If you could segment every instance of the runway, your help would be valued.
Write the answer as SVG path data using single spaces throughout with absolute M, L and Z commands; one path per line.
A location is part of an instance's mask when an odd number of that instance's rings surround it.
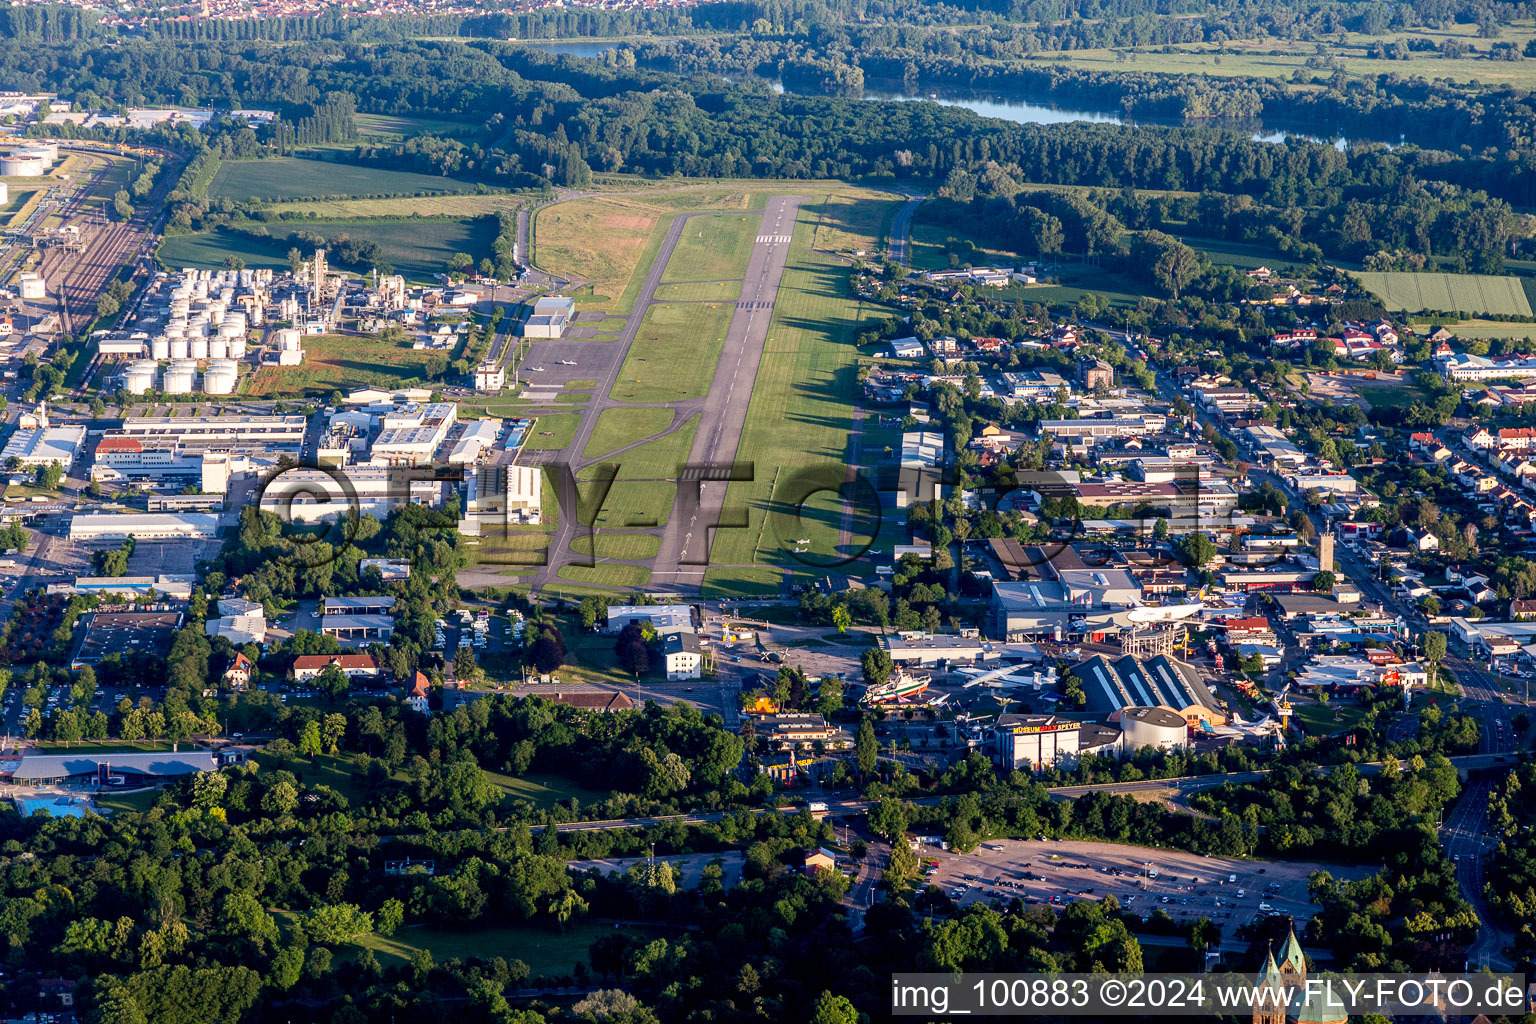
M 679 480 L 674 506 L 653 565 L 652 588 L 695 591 L 703 581 L 713 537 L 711 526 L 719 522 L 730 475 L 725 469 L 735 458 L 772 318 L 774 303 L 787 261 L 801 197 L 769 198 L 747 269 L 743 288 L 724 341 L 721 356 L 708 395 L 701 408 L 700 421 L 688 459 L 689 471 Z

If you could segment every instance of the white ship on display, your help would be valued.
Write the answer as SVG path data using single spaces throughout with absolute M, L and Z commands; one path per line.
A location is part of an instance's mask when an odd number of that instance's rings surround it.
M 870 686 L 862 699 L 864 703 L 873 705 L 890 703 L 909 699 L 924 693 L 930 684 L 929 678 L 910 675 L 904 671 L 898 669 L 896 674 L 880 684 Z

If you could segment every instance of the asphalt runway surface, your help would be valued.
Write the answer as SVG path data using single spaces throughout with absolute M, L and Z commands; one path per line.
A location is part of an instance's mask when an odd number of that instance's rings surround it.
M 711 524 L 719 522 L 727 487 L 725 480 L 705 481 L 702 466 L 718 467 L 734 462 L 748 411 L 752 390 L 772 320 L 774 303 L 789 254 L 801 198 L 777 197 L 768 200 L 743 284 L 709 393 L 700 411 L 700 421 L 687 463 L 693 471 L 678 483 L 678 492 L 653 567 L 652 583 L 667 589 L 694 591 L 702 584 L 712 539 Z

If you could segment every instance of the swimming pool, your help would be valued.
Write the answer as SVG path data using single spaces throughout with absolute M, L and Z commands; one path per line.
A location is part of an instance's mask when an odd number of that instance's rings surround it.
M 17 796 L 13 798 L 22 816 L 28 816 L 40 810 L 54 817 L 84 817 L 88 806 L 88 800 L 65 796 L 49 795 L 51 796 L 27 797 Z

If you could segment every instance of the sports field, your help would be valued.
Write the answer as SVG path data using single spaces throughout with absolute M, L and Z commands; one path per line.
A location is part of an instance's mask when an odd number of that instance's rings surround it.
M 730 303 L 653 304 L 645 316 L 611 394 L 617 400 L 642 403 L 669 402 L 701 397 L 708 391 L 734 308 Z
M 321 335 L 303 338 L 304 363 L 295 367 L 271 367 L 258 370 L 240 391 L 243 397 L 325 396 L 334 391 L 370 385 L 393 387 L 421 380 L 430 352 L 413 350 L 409 342 L 392 343 L 372 336 Z
M 326 161 L 286 157 L 258 160 L 232 160 L 223 162 L 209 189 L 209 198 L 242 201 L 253 199 L 263 201 L 318 197 L 405 195 L 420 193 L 453 193 L 474 191 L 475 184 L 445 177 Z
M 370 240 L 379 243 L 385 261 L 397 272 L 415 281 L 429 281 L 446 267 L 447 262 L 455 253 L 464 252 L 478 259 L 489 255 L 496 231 L 495 223 L 486 219 L 421 219 L 403 220 L 369 220 L 308 221 L 296 226 L 332 239 L 345 235 L 356 240 Z M 214 231 L 166 237 L 158 253 L 168 267 L 221 268 L 227 255 L 240 256 L 248 266 L 288 269 L 289 229 L 279 223 L 271 226 L 274 236 L 270 240 Z M 361 267 L 336 267 L 361 272 Z
M 1456 310 L 1471 313 L 1532 315 L 1531 306 L 1519 279 L 1502 276 L 1395 272 L 1368 272 L 1357 275 L 1362 286 L 1381 299 L 1387 309 L 1414 312 L 1422 310 Z

